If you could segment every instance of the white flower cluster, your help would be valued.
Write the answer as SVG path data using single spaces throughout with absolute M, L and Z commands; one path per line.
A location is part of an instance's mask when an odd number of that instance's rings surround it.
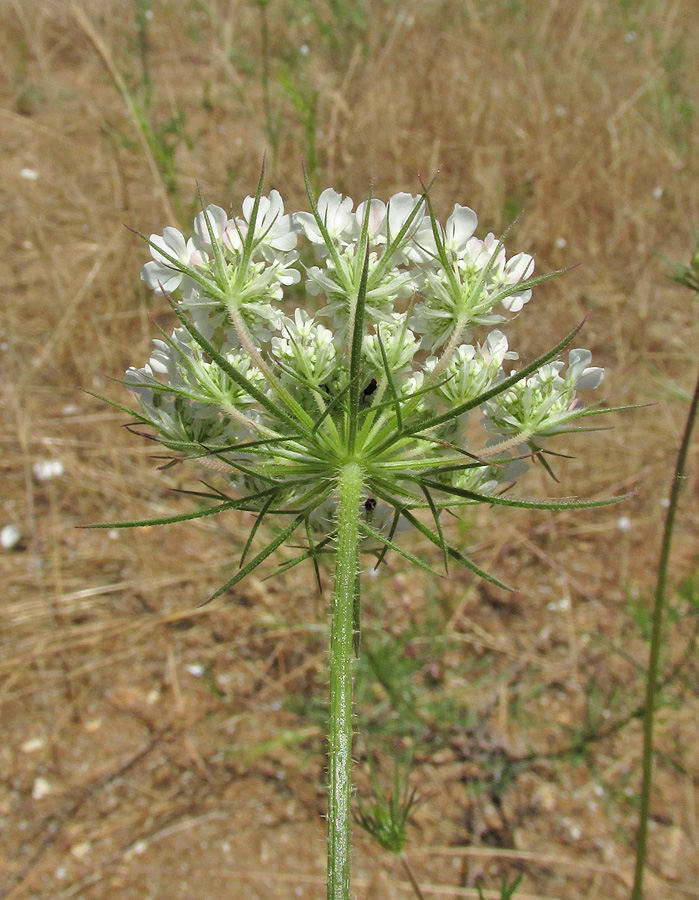
M 532 257 L 522 253 L 507 258 L 504 244 L 492 235 L 476 238 L 477 217 L 470 208 L 456 204 L 444 226 L 435 218 L 428 195 L 395 194 L 386 204 L 374 198 L 359 204 L 327 188 L 306 212 L 287 213 L 277 190 L 264 197 L 260 190 L 242 204 L 242 215 L 230 217 L 220 206 L 209 206 L 197 215 L 190 239 L 171 227 L 149 238 L 152 257 L 141 273 L 149 288 L 170 300 L 182 326 L 158 341 L 145 368 L 127 370 L 126 382 L 140 399 L 139 421 L 152 426 L 161 442 L 187 456 L 215 455 L 218 465 L 226 465 L 237 489 L 252 495 L 251 508 L 305 509 L 310 530 L 331 529 L 334 481 L 339 465 L 355 458 L 365 470 L 366 520 L 383 534 L 395 532 L 400 515 L 411 509 L 477 502 L 493 496 L 502 482 L 516 478 L 526 465 L 517 463 L 517 451 L 540 452 L 542 439 L 573 428 L 575 420 L 594 411 L 582 407 L 577 391 L 599 387 L 603 375 L 586 350 L 571 350 L 566 371 L 554 352 L 519 373 L 505 370 L 506 361 L 517 359 L 500 329 L 492 330 L 479 344 L 471 338 L 475 328 L 500 324 L 529 301 L 534 283 Z M 462 430 L 467 413 L 480 407 L 485 429 L 499 438 L 466 448 Z M 285 308 L 285 292 L 303 279 L 316 311 Z

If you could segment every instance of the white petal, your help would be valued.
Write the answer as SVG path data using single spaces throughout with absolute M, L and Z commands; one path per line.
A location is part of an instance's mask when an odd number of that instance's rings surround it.
M 400 192 L 391 197 L 388 204 L 388 222 L 390 229 L 392 239 L 396 237 L 415 208 L 418 202 L 417 198 L 410 194 L 405 192 Z M 421 220 L 420 214 L 418 212 L 411 226 L 411 231 L 419 227 Z M 420 201 L 420 205 L 424 208 L 424 202 Z
M 468 207 L 455 204 L 454 209 L 446 224 L 446 241 L 448 246 L 452 249 L 458 251 L 465 249 L 468 241 L 473 235 L 477 226 L 478 221 L 475 212 Z
M 374 237 L 380 230 L 384 222 L 386 214 L 386 207 L 384 203 L 377 199 L 371 199 L 368 220 L 368 233 L 370 237 Z M 363 201 L 357 208 L 355 215 L 358 225 L 363 228 L 367 207 L 367 201 Z
M 213 205 L 209 205 L 206 210 L 201 212 L 195 217 L 194 224 L 194 230 L 198 243 L 205 247 L 211 247 L 211 240 L 209 232 L 210 227 L 215 239 L 219 239 L 223 233 L 228 219 L 226 212 L 220 207 Z M 209 223 L 207 228 L 207 218 Z
M 595 389 L 602 383 L 605 373 L 603 368 L 595 367 L 591 367 L 585 369 L 575 383 L 575 388 L 580 390 Z

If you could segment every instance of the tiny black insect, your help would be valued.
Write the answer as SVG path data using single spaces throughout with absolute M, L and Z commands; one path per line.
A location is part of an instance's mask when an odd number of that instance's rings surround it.
M 370 512 L 376 509 L 377 503 L 377 499 L 370 497 L 365 501 L 364 505 L 366 512 Z
M 362 399 L 365 399 L 369 397 L 376 391 L 377 387 L 377 380 L 373 377 L 362 393 Z

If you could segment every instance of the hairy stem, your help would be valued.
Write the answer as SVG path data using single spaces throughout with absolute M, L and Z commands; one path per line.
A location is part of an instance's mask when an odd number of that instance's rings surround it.
M 362 470 L 355 462 L 344 464 L 339 474 L 338 489 L 339 498 L 336 567 L 332 603 L 330 673 L 329 772 L 328 825 L 328 900 L 350 900 L 350 809 L 351 787 L 353 618 L 353 610 L 358 562 L 359 516 L 362 485 Z
M 665 603 L 666 585 L 674 523 L 680 493 L 685 477 L 684 473 L 693 429 L 699 405 L 699 376 L 693 396 L 680 448 L 669 498 L 669 504 L 665 522 L 658 572 L 647 678 L 644 723 L 643 772 L 634 882 L 631 900 L 643 900 L 643 879 L 647 848 L 647 837 L 653 769 L 653 726 L 657 690 L 663 614 Z

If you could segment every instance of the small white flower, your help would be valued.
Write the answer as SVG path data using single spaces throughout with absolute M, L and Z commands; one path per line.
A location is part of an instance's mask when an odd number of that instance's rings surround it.
M 22 532 L 15 524 L 7 524 L 0 531 L 0 547 L 4 550 L 11 550 L 17 547 L 20 543 L 22 539 Z
M 39 481 L 48 481 L 63 475 L 65 470 L 64 465 L 60 460 L 54 459 L 49 460 L 41 460 L 36 462 L 32 469 L 35 478 Z
M 346 246 L 358 235 L 358 227 L 356 218 L 352 215 L 353 203 L 351 197 L 344 197 L 330 187 L 322 192 L 317 201 L 317 212 L 332 240 L 341 246 Z M 314 215 L 307 212 L 297 212 L 294 218 L 298 227 L 302 228 L 307 238 L 314 245 L 321 256 L 327 255 L 327 250 L 323 236 Z
M 37 180 L 39 176 L 39 172 L 32 168 L 26 167 L 21 169 L 20 173 L 20 177 L 27 180 L 33 181 Z
M 196 249 L 193 239 L 186 242 L 180 231 L 172 227 L 165 227 L 162 236 L 155 234 L 151 234 L 150 239 L 152 260 L 144 265 L 141 272 L 141 279 L 146 282 L 147 286 L 157 294 L 169 294 L 176 290 L 182 283 L 185 274 L 178 265 L 189 267 L 192 255 Z
M 271 190 L 269 197 L 261 196 L 259 202 L 255 224 L 254 244 L 265 254 L 269 261 L 276 259 L 275 253 L 287 253 L 295 249 L 297 242 L 297 236 L 294 220 L 291 215 L 285 215 L 283 201 L 278 191 Z M 243 219 L 236 220 L 244 240 L 247 236 L 254 207 L 254 197 L 248 196 L 243 202 Z

